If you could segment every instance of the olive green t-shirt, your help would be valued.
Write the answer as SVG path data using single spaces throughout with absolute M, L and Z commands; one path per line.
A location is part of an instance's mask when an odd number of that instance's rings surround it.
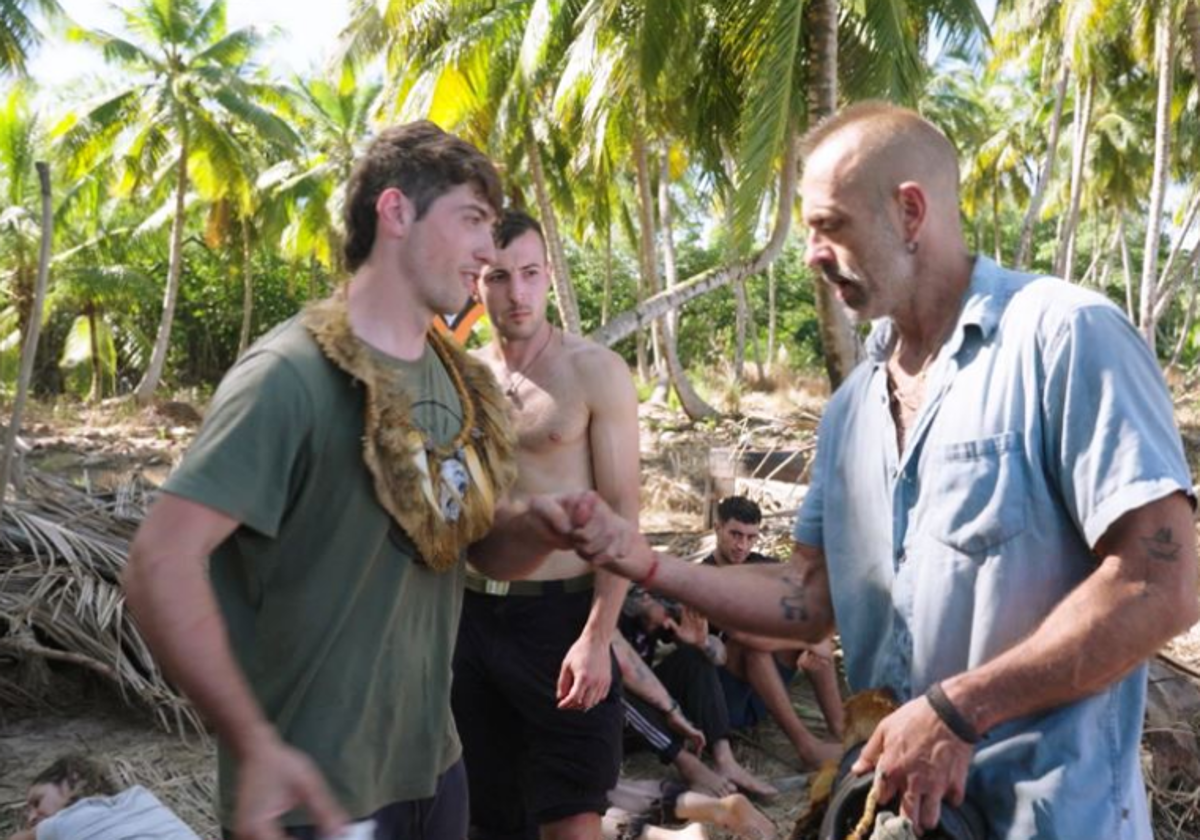
M 464 564 L 438 574 L 414 559 L 415 548 L 376 500 L 372 478 L 363 461 L 364 388 L 326 359 L 299 319 L 292 319 L 264 338 L 224 377 L 198 437 L 163 489 L 230 515 L 243 524 L 212 554 L 210 574 L 237 658 L 265 712 L 285 741 L 312 756 L 341 805 L 353 816 L 362 817 L 389 803 L 432 796 L 438 776 L 460 758 L 461 749 L 450 711 L 451 658 L 461 607 Z M 410 388 L 415 424 L 440 444 L 449 441 L 461 427 L 461 404 L 443 365 L 428 344 L 423 359 L 409 363 L 382 356 Z M 229 751 L 220 749 L 220 815 L 223 826 L 232 824 L 234 767 Z M 303 812 L 292 812 L 283 821 L 290 826 L 312 822 Z

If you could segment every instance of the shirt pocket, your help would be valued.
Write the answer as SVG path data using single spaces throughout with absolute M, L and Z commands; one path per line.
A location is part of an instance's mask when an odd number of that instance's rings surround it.
M 991 437 L 931 447 L 930 458 L 922 483 L 925 512 L 922 530 L 929 536 L 960 552 L 976 555 L 986 554 L 1024 531 L 1027 526 L 1028 487 L 1022 434 L 1016 430 Z

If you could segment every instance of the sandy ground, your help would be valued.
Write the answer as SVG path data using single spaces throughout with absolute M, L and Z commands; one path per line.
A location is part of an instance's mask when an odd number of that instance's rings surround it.
M 29 709 L 0 708 L 0 839 L 15 830 L 28 779 L 63 751 L 81 750 L 107 759 L 123 779 L 148 784 L 206 838 L 218 836 L 207 801 L 213 780 L 213 744 L 203 739 L 182 740 L 156 728 L 149 713 L 125 705 L 110 687 L 93 678 L 67 674 L 56 677 L 56 690 L 49 707 Z M 712 445 L 769 445 L 790 442 L 781 429 L 811 429 L 811 414 L 820 408 L 820 399 L 792 393 L 786 405 L 802 407 L 801 415 L 779 410 L 777 402 L 749 393 L 742 404 L 761 415 L 761 421 L 730 421 L 714 430 L 697 433 L 667 414 L 652 409 L 643 423 L 645 530 L 653 534 L 655 543 L 684 553 L 704 548 L 701 520 L 705 488 L 703 478 L 707 448 Z M 100 412 L 66 435 L 58 418 L 46 417 L 33 423 L 34 459 L 90 482 L 107 483 L 140 468 L 153 479 L 162 477 L 190 435 L 191 427 L 156 413 L 114 416 Z M 783 780 L 791 788 L 772 802 L 760 805 L 786 839 L 804 804 L 805 786 L 788 742 L 774 724 L 768 721 L 744 738 L 735 738 L 734 749 L 744 765 L 764 778 Z M 1182 405 L 1185 441 L 1194 467 L 1200 460 L 1200 412 L 1194 402 Z M 1200 671 L 1200 629 L 1199 625 L 1173 642 L 1169 651 Z M 627 757 L 623 775 L 634 778 L 662 777 L 664 768 L 646 753 Z M 793 701 L 812 728 L 821 731 L 822 723 L 804 678 L 793 686 Z M 783 515 L 766 519 L 764 550 L 786 552 L 788 519 Z M 1164 837 L 1195 837 L 1189 823 L 1182 828 L 1158 833 Z M 721 840 L 727 835 L 716 829 L 710 835 Z

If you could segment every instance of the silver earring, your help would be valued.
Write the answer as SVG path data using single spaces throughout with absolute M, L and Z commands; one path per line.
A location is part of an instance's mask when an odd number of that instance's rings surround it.
M 918 241 L 910 241 L 906 243 L 906 249 L 909 254 L 915 254 L 918 249 Z

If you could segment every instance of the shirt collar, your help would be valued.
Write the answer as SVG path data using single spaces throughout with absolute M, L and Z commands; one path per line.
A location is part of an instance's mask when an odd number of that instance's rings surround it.
M 981 255 L 975 257 L 973 270 L 968 288 L 964 295 L 963 302 L 957 324 L 947 340 L 954 355 L 961 348 L 967 327 L 975 327 L 983 341 L 987 341 L 994 334 L 1010 295 L 1001 281 L 1002 269 L 991 259 Z M 882 318 L 874 321 L 865 345 L 867 358 L 876 363 L 885 362 L 892 351 L 894 342 L 894 326 L 890 318 Z

